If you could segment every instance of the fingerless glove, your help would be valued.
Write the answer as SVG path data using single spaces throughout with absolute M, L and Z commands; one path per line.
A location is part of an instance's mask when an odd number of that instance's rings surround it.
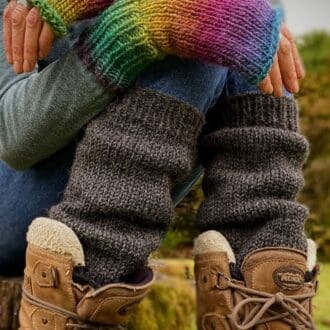
M 258 83 L 266 76 L 272 64 L 278 46 L 279 32 L 282 16 L 280 11 L 273 10 L 267 0 L 206 0 L 202 1 L 190 0 L 118 0 L 99 17 L 96 23 L 83 38 L 80 43 L 80 53 L 84 61 L 93 72 L 105 83 L 124 87 L 129 86 L 144 69 L 152 62 L 170 54 L 191 59 L 196 59 L 232 68 L 238 71 L 252 83 Z
M 113 0 L 31 0 L 34 6 L 38 8 L 42 17 L 44 21 L 50 24 L 56 36 L 60 37 L 64 36 L 67 32 L 67 25 L 77 20 L 91 17 L 95 16 L 110 5 L 112 4 Z

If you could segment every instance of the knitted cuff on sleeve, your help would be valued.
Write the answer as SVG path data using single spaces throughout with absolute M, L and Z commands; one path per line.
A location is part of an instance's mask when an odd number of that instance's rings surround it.
M 38 8 L 40 12 L 42 19 L 49 24 L 50 24 L 53 30 L 56 37 L 61 37 L 67 34 L 67 28 L 68 24 L 80 19 L 91 17 L 95 16 L 111 4 L 113 0 L 31 0 L 34 6 Z
M 104 12 L 93 26 L 82 35 L 77 45 L 79 56 L 89 70 L 93 72 L 104 87 L 116 92 L 127 89 L 134 83 L 140 73 L 146 69 L 152 62 L 163 59 L 165 54 L 154 44 L 144 26 L 138 21 L 140 12 L 137 10 L 136 1 L 117 1 L 112 7 Z

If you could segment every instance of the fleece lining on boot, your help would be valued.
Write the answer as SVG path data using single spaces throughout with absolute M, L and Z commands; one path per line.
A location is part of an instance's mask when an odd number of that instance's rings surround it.
M 85 266 L 84 256 L 84 252 L 81 244 L 76 234 L 69 227 L 62 223 L 58 221 L 47 218 L 36 218 L 31 224 L 28 231 L 27 236 L 27 241 L 32 244 L 40 248 L 48 250 L 64 255 L 71 255 L 73 262 L 74 266 Z

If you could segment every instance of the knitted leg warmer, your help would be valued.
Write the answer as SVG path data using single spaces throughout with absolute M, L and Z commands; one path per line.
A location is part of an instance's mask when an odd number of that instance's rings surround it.
M 64 223 L 75 231 L 81 242 L 85 253 L 86 267 L 76 268 L 75 279 L 78 283 L 87 283 L 95 287 L 101 286 L 108 283 L 122 281 L 127 276 L 146 264 L 149 253 L 156 249 L 167 230 L 173 215 L 173 207 L 170 194 L 172 187 L 191 170 L 196 159 L 197 147 L 197 140 L 204 122 L 203 116 L 193 108 L 170 97 L 148 90 L 137 88 L 127 93 L 123 99 L 112 105 L 88 125 L 84 136 L 78 147 L 69 182 L 62 202 L 50 210 L 50 217 Z
M 227 238 L 233 249 L 236 257 L 236 264 L 232 266 L 233 277 L 241 279 L 240 266 L 245 256 L 256 249 L 266 247 L 288 247 L 302 250 L 306 250 L 306 238 L 304 232 L 304 223 L 308 213 L 307 209 L 295 201 L 298 192 L 304 183 L 301 171 L 303 163 L 308 152 L 308 144 L 305 138 L 297 132 L 297 106 L 294 100 L 286 98 L 275 98 L 270 96 L 257 94 L 251 94 L 231 98 L 228 102 L 225 109 L 219 110 L 212 122 L 216 125 L 216 130 L 206 134 L 201 140 L 202 156 L 206 170 L 203 186 L 205 194 L 205 200 L 200 209 L 198 217 L 199 226 L 203 229 L 214 229 L 219 231 Z

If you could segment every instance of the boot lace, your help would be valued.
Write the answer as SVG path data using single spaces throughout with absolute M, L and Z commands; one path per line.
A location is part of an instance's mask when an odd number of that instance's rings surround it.
M 61 314 L 68 317 L 71 320 L 65 325 L 69 329 L 78 329 L 99 330 L 125 330 L 127 329 L 119 325 L 102 325 L 89 323 L 81 320 L 77 314 L 60 307 L 54 305 L 44 301 L 32 295 L 23 287 L 22 293 L 22 297 L 29 303 L 37 307 L 49 310 L 49 311 Z
M 234 328 L 240 330 L 247 330 L 259 325 L 278 320 L 280 320 L 292 326 L 293 329 L 300 330 L 316 330 L 316 327 L 309 312 L 303 307 L 301 303 L 315 296 L 315 292 L 301 294 L 299 295 L 287 295 L 280 292 L 273 294 L 244 287 L 244 286 L 233 283 L 231 279 L 227 278 L 224 274 L 219 273 L 219 277 L 224 277 L 227 281 L 228 287 L 240 294 L 244 299 L 237 304 L 230 315 L 228 316 Z M 269 317 L 263 317 L 266 312 Z M 273 310 L 275 306 L 277 310 Z

